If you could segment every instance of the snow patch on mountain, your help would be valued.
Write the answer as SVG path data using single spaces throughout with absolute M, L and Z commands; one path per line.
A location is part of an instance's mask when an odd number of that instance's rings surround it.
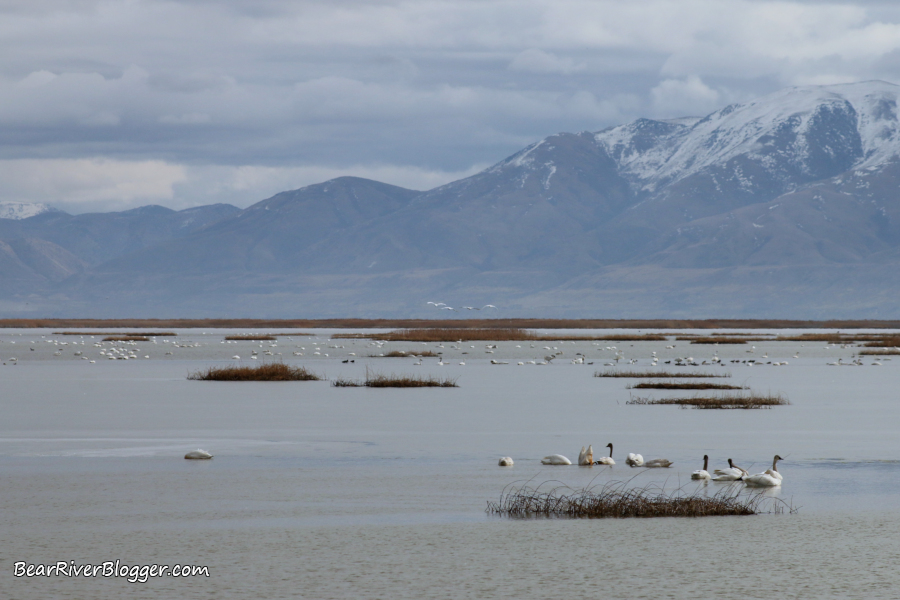
M 35 216 L 44 213 L 57 210 L 45 204 L 10 201 L 2 201 L 0 204 L 0 218 L 5 219 L 20 220 Z

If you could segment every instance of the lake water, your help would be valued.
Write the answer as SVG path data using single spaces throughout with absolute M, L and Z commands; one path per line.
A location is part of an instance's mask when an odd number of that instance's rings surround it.
M 0 570 L 0 597 L 9 598 L 892 598 L 900 597 L 900 355 L 877 366 L 833 367 L 828 362 L 849 362 L 858 350 L 814 342 L 766 342 L 718 347 L 669 342 L 499 342 L 489 355 L 486 342 L 432 344 L 390 343 L 378 348 L 366 340 L 329 340 L 330 332 L 269 342 L 221 343 L 226 332 L 185 330 L 176 337 L 119 347 L 134 351 L 135 360 L 108 360 L 109 343 L 96 347 L 101 337 L 58 336 L 47 330 L 0 330 Z M 688 519 L 599 520 L 513 519 L 488 516 L 483 509 L 511 482 L 557 480 L 574 488 L 626 479 L 694 490 L 690 475 L 709 454 L 711 471 L 730 459 L 754 473 L 767 469 L 777 452 L 785 483 L 770 493 L 800 509 L 794 514 Z M 767 410 L 703 410 L 627 405 L 630 379 L 593 377 L 619 351 L 645 369 L 654 350 L 663 361 L 691 355 L 698 363 L 718 354 L 726 365 L 702 369 L 733 375 L 727 382 L 786 396 L 792 404 Z M 364 378 L 366 371 L 457 377 L 458 388 L 424 389 L 333 388 L 326 382 L 207 382 L 187 380 L 186 375 L 207 366 L 236 363 L 235 354 L 246 364 L 278 359 L 305 366 L 326 377 Z M 124 578 L 14 577 L 14 563 L 101 563 L 112 560 L 128 565 L 183 564 L 207 566 L 210 575 L 130 583 Z M 583 445 L 593 444 L 596 457 L 604 454 L 613 441 L 616 467 L 547 467 L 539 460 L 558 452 L 574 460 Z M 623 464 L 628 451 L 675 461 L 671 469 L 633 470 Z M 441 351 L 445 367 L 435 359 L 367 357 L 399 349 Z M 185 461 L 184 452 L 200 447 L 216 455 L 212 461 Z M 517 364 L 562 351 L 550 365 Z M 515 467 L 499 468 L 497 459 L 512 455 Z M 784 366 L 730 363 L 751 358 Z M 580 352 L 594 365 L 570 363 Z M 712 494 L 722 485 L 711 483 L 698 490 Z

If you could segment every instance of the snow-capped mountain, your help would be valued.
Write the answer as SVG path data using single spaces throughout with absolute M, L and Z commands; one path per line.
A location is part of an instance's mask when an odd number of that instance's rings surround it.
M 24 219 L 48 212 L 57 210 L 45 204 L 10 201 L 0 201 L 0 219 L 6 219 L 19 220 Z
M 547 137 L 476 175 L 421 193 L 350 176 L 280 194 L 241 211 L 210 211 L 208 224 L 194 227 L 192 214 L 158 215 L 160 207 L 115 214 L 0 222 L 0 241 L 27 236 L 51 241 L 88 265 L 41 293 L 67 298 L 67 311 L 114 317 L 120 306 L 152 317 L 162 306 L 186 316 L 266 315 L 303 316 L 429 316 L 425 300 L 505 306 L 507 316 L 652 316 L 900 317 L 900 167 L 899 87 L 878 81 L 844 85 L 793 88 L 746 103 L 728 106 L 709 115 L 668 120 L 641 119 L 597 132 L 561 133 Z M 191 226 L 174 234 L 173 224 L 189 222 Z M 32 251 L 9 243 L 20 256 Z M 164 220 L 148 228 L 150 217 Z
M 862 168 L 879 165 L 900 153 L 900 126 L 897 119 L 897 101 L 900 87 L 880 81 L 859 84 L 792 88 L 743 104 L 730 105 L 704 118 L 655 121 L 643 119 L 596 133 L 596 138 L 616 160 L 622 173 L 644 189 L 653 190 L 712 168 L 724 166 L 741 157 L 763 169 L 777 173 L 787 182 L 792 176 L 813 180 L 855 167 Z M 735 165 L 735 175 L 741 179 L 740 166 Z

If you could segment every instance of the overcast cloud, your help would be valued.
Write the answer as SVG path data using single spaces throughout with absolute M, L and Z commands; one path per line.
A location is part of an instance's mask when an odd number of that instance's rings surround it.
M 245 206 L 276 193 L 348 173 L 423 190 L 472 173 L 545 136 L 560 131 L 597 130 L 642 116 L 663 118 L 705 114 L 728 103 L 752 98 L 787 86 L 881 79 L 900 83 L 900 10 L 895 2 L 687 0 L 422 0 L 412 1 L 208 0 L 0 0 L 0 200 L 47 202 L 70 212 L 123 209 L 150 203 L 180 208 L 221 201 Z

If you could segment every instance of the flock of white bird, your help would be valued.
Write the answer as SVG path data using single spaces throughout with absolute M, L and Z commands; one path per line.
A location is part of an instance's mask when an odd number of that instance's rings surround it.
M 761 473 L 751 475 L 748 471 L 734 464 L 732 458 L 728 459 L 728 468 L 714 470 L 712 476 L 708 471 L 709 455 L 704 455 L 703 459 L 704 463 L 703 468 L 692 472 L 691 479 L 696 480 L 707 480 L 727 482 L 741 481 L 751 487 L 773 487 L 781 485 L 783 478 L 777 469 L 777 463 L 783 459 L 779 455 L 774 456 L 772 467 Z M 612 457 L 613 449 L 613 443 L 608 443 L 609 455 L 601 457 L 595 461 L 592 446 L 582 447 L 577 463 L 580 466 L 605 465 L 611 466 L 616 464 Z M 645 461 L 641 454 L 629 453 L 625 461 L 626 465 L 635 468 L 639 467 L 648 468 L 666 468 L 671 467 L 673 463 L 667 459 L 659 458 Z M 542 458 L 541 463 L 545 465 L 570 465 L 574 464 L 566 457 L 559 454 L 553 454 Z M 515 464 L 511 457 L 506 456 L 499 459 L 499 466 L 510 467 Z

